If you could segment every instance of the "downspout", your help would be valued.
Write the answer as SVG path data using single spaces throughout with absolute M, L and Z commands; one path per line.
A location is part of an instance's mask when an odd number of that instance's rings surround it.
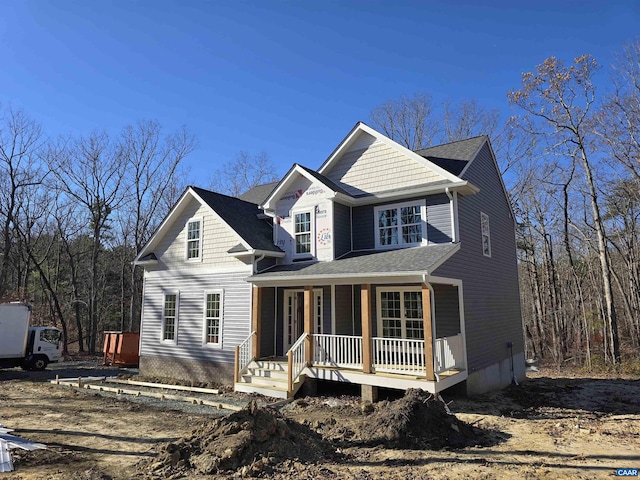
M 431 307 L 431 325 L 432 333 L 431 331 L 432 347 L 432 353 L 433 357 L 432 359 L 432 363 L 435 367 L 435 357 L 436 355 L 435 348 L 436 332 L 435 327 L 436 323 L 435 310 L 435 294 L 432 286 L 427 280 L 429 274 L 423 274 L 422 279 L 423 283 L 427 286 L 430 292 L 431 298 L 434 300 L 429 302 Z M 436 381 L 440 383 L 440 378 L 437 372 L 436 374 L 434 367 L 434 376 L 436 377 Z
M 452 231 L 452 242 L 457 244 L 459 235 L 458 232 L 458 225 L 456 221 L 456 216 L 455 212 L 457 207 L 457 191 L 451 191 L 450 187 L 446 187 L 445 192 L 450 201 L 450 212 Z
M 257 258 L 256 259 L 254 255 L 253 266 L 253 272 L 254 274 L 258 272 L 258 263 L 264 259 L 266 255 L 264 253 Z

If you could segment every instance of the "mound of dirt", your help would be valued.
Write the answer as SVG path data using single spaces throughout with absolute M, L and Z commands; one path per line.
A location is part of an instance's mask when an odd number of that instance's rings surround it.
M 316 433 L 305 426 L 287 419 L 275 410 L 265 407 L 258 407 L 253 400 L 248 407 L 226 417 L 220 418 L 196 428 L 192 434 L 177 441 L 161 445 L 156 459 L 143 461 L 138 464 L 138 470 L 140 474 L 163 478 L 168 478 L 180 473 L 209 475 L 219 473 L 237 471 L 243 475 L 258 475 L 264 472 L 272 472 L 276 465 L 290 461 L 302 462 L 306 464 L 313 463 L 336 456 L 335 450 Z
M 430 394 L 418 389 L 409 389 L 403 398 L 393 401 L 383 401 L 375 404 L 373 413 L 366 417 L 361 428 L 360 437 L 364 443 L 373 445 L 382 444 L 389 448 L 412 449 L 430 449 L 437 450 L 445 448 L 459 448 L 477 444 L 481 436 L 473 427 L 461 421 L 451 414 L 447 413 L 445 405 Z

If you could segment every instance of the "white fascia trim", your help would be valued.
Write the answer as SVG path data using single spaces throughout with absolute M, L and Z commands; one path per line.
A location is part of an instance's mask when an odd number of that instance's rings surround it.
M 458 181 L 456 183 L 417 187 L 404 189 L 402 191 L 384 192 L 377 193 L 366 197 L 352 198 L 346 201 L 352 206 L 357 206 L 378 203 L 382 201 L 400 201 L 404 199 L 408 199 L 423 195 L 427 195 L 439 193 L 445 193 L 447 188 L 451 191 L 459 191 L 464 194 L 474 194 L 480 191 L 479 188 L 467 181 Z M 337 194 L 336 199 L 342 198 Z
M 354 128 L 352 132 L 347 136 L 327 160 L 323 164 L 318 171 L 322 175 L 339 155 L 341 155 L 358 133 L 362 131 L 381 141 L 398 152 L 414 160 L 448 180 L 456 183 L 461 179 L 417 154 L 363 123 L 359 122 Z
M 240 269 L 236 267 L 220 268 L 205 268 L 201 267 L 193 268 L 184 267 L 180 269 L 173 268 L 165 270 L 145 270 L 145 277 L 152 278 L 182 278 L 200 277 L 204 275 L 228 275 L 230 276 L 236 274 L 251 275 L 253 271 L 253 266 L 250 264 L 244 268 Z
M 158 239 L 163 235 L 168 226 L 173 223 L 173 218 L 184 209 L 185 199 L 189 193 L 194 194 L 193 190 L 189 186 L 164 219 L 156 231 L 134 259 L 134 263 L 138 262 L 140 258 L 141 258 L 150 252 L 156 244 Z
M 132 263 L 133 265 L 138 266 L 151 266 L 156 265 L 159 263 L 157 259 L 155 260 L 150 260 L 138 261 L 134 260 Z
M 332 274 L 280 277 L 260 279 L 253 279 L 247 276 L 246 281 L 257 286 L 294 286 L 319 284 L 326 285 L 342 285 L 356 283 L 360 284 L 367 283 L 377 283 L 375 284 L 387 283 L 420 282 L 426 274 L 423 270 L 416 272 L 389 272 L 353 274 L 346 274 L 336 275 Z
M 274 206 L 272 206 L 273 201 L 280 196 L 282 189 L 283 191 L 292 180 L 294 173 L 297 173 L 313 183 L 319 182 L 333 193 L 334 198 L 338 192 L 337 192 L 330 188 L 323 182 L 307 172 L 299 165 L 295 164 L 280 182 L 274 191 L 269 196 L 260 207 L 266 211 L 274 210 Z
M 286 255 L 285 252 L 276 252 L 264 250 L 256 249 L 250 249 L 250 250 L 239 252 L 228 253 L 229 256 L 236 258 L 255 255 L 256 256 L 261 256 L 277 258 L 282 258 Z

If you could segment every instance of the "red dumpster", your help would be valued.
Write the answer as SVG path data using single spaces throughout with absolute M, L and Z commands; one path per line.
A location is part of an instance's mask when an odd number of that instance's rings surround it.
M 129 366 L 137 366 L 139 363 L 139 333 L 108 331 L 105 332 L 104 347 L 104 365 Z

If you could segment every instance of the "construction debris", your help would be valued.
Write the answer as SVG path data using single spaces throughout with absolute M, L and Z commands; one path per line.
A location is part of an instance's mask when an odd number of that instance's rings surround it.
M 10 452 L 9 450 L 13 448 L 19 448 L 25 450 L 32 451 L 38 449 L 46 449 L 47 447 L 43 444 L 33 442 L 10 434 L 14 430 L 3 427 L 0 423 L 0 472 L 8 472 L 13 471 L 13 464 Z

